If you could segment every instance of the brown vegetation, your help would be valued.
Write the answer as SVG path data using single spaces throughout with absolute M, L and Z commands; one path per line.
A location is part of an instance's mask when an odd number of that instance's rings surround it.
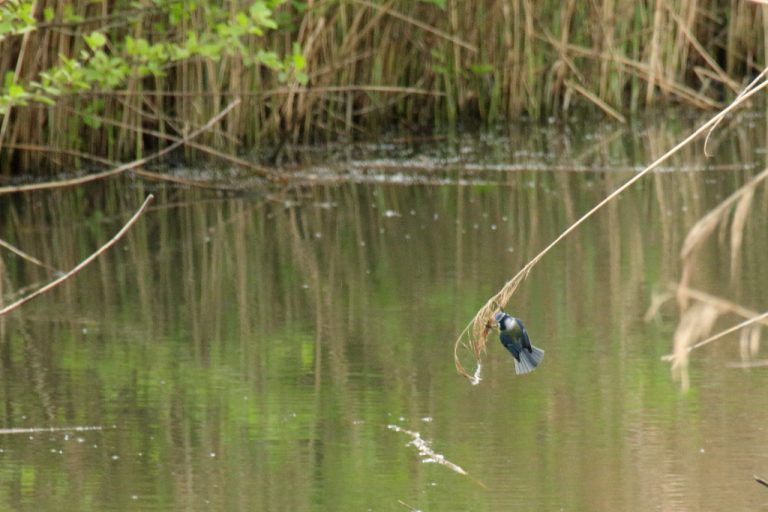
M 275 148 L 284 143 L 375 137 L 384 130 L 399 129 L 413 131 L 455 128 L 462 119 L 489 123 L 524 115 L 538 118 L 567 112 L 581 105 L 597 108 L 618 119 L 663 99 L 710 110 L 732 98 L 765 59 L 767 42 L 764 7 L 746 2 L 660 0 L 647 4 L 627 0 L 592 2 L 534 2 L 530 0 L 501 0 L 428 2 L 424 1 L 313 0 L 280 6 L 281 29 L 247 41 L 251 51 L 267 48 L 286 55 L 297 41 L 307 62 L 308 85 L 280 82 L 275 74 L 262 68 L 247 68 L 237 55 L 215 61 L 199 58 L 178 62 L 162 77 L 133 80 L 117 91 L 93 91 L 60 99 L 55 107 L 36 105 L 15 109 L 3 122 L 0 159 L 5 174 L 37 168 L 40 164 L 73 166 L 94 155 L 114 161 L 135 159 L 202 125 L 234 97 L 244 98 L 224 126 L 205 135 L 202 144 L 232 155 L 237 148 Z M 157 41 L 180 35 L 154 31 L 155 11 L 149 10 L 121 19 L 114 5 L 67 1 L 83 22 L 44 23 L 33 33 L 0 41 L 0 70 L 15 73 L 23 83 L 56 63 L 59 55 L 76 55 L 84 46 L 81 35 L 100 28 Z M 34 4 L 37 18 L 48 7 L 60 14 L 63 3 L 42 0 Z M 204 19 L 192 19 L 186 29 L 194 31 Z M 186 146 L 187 155 L 200 155 L 200 149 Z M 100 126 L 87 126 L 86 117 Z

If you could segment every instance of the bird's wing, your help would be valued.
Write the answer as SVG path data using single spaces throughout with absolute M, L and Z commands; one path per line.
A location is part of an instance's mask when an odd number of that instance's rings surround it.
M 522 331 L 522 347 L 526 349 L 530 352 L 532 351 L 532 345 L 530 341 L 529 336 L 526 329 L 522 323 L 522 322 L 518 320 L 520 326 Z
M 504 347 L 512 354 L 514 358 L 518 361 L 520 360 L 520 352 L 522 347 L 516 336 L 513 335 L 506 331 L 502 331 L 500 334 L 500 340 Z

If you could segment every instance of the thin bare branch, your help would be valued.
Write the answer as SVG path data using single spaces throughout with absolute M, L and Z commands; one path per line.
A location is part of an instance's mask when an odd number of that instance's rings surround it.
M 570 80 L 566 80 L 565 83 L 567 87 L 571 88 L 586 98 L 606 113 L 618 121 L 622 124 L 626 124 L 626 118 L 620 113 L 598 97 L 598 96 L 588 90 L 577 83 Z
M 241 100 L 237 98 L 204 125 L 198 129 L 180 139 L 166 147 L 148 156 L 119 166 L 114 169 L 67 180 L 61 180 L 57 181 L 14 186 L 0 187 L 0 195 L 11 193 L 60 188 L 78 185 L 120 174 L 137 168 L 168 153 L 185 144 L 190 140 L 198 136 L 209 129 L 235 107 L 239 104 Z
M 84 260 L 71 270 L 46 285 L 0 310 L 0 317 L 1 317 L 17 309 L 28 302 L 58 286 L 78 273 L 92 262 L 99 256 L 105 252 L 122 238 L 141 216 L 150 202 L 155 198 L 151 193 L 138 210 L 113 238 Z
M 7 242 L 0 238 L 0 246 L 6 249 L 20 257 L 32 263 L 48 270 L 55 273 L 60 271 L 53 267 L 28 254 L 20 249 Z

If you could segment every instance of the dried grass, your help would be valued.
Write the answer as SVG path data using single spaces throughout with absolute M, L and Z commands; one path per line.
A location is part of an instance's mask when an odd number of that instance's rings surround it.
M 688 370 L 689 354 L 692 346 L 710 333 L 721 312 L 715 306 L 704 303 L 697 303 L 689 308 L 682 316 L 675 332 L 674 337 L 672 363 L 672 371 L 673 377 L 679 380 L 684 390 L 689 390 L 690 382 Z
M 747 363 L 756 356 L 759 350 L 762 329 L 760 324 L 768 325 L 768 313 L 760 314 L 741 305 L 680 284 L 676 288 L 676 297 L 685 297 L 687 303 L 691 300 L 695 301 L 693 305 L 688 307 L 683 311 L 674 336 L 673 353 L 661 359 L 672 363 L 671 369 L 673 377 L 681 382 L 682 388 L 687 391 L 690 385 L 688 371 L 691 352 L 735 332 L 740 331 L 740 350 L 742 363 Z M 712 335 L 711 334 L 715 322 L 718 318 L 730 314 L 734 314 L 747 319 L 736 325 Z
M 718 226 L 724 226 L 733 210 L 735 211 L 731 225 L 731 270 L 738 270 L 738 263 L 743 237 L 743 233 L 748 213 L 756 187 L 768 177 L 768 169 L 765 169 L 732 194 L 698 221 L 689 231 L 683 244 L 680 255 L 682 263 L 681 290 L 689 287 L 692 279 L 694 267 L 694 256 L 697 248 L 701 246 L 712 234 Z M 683 294 L 678 294 L 678 304 L 682 312 L 688 308 L 687 296 Z

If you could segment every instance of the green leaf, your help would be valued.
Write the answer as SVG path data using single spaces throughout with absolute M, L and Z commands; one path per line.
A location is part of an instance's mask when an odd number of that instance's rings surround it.
M 106 44 L 107 40 L 106 36 L 99 32 L 93 32 L 89 35 L 83 36 L 86 43 L 92 50 L 96 50 L 100 48 Z
M 96 129 L 100 128 L 102 124 L 101 120 L 99 118 L 89 115 L 84 115 L 82 118 L 85 124 L 90 127 Z
M 471 72 L 477 75 L 486 75 L 491 73 L 494 71 L 494 67 L 490 64 L 475 64 L 468 66 Z
M 56 103 L 53 99 L 47 96 L 43 95 L 35 95 L 35 100 L 50 106 L 54 106 Z
M 78 23 L 84 21 L 84 19 L 82 16 L 75 14 L 73 6 L 70 4 L 66 4 L 64 7 L 63 16 L 63 20 L 68 23 Z
M 17 84 L 12 84 L 8 89 L 8 94 L 12 97 L 20 97 L 25 95 L 26 94 L 26 90 L 21 86 Z
M 294 42 L 292 50 L 293 50 L 292 61 L 293 59 L 293 65 L 297 71 L 303 70 L 306 66 L 306 60 L 301 52 L 301 48 L 298 42 Z

